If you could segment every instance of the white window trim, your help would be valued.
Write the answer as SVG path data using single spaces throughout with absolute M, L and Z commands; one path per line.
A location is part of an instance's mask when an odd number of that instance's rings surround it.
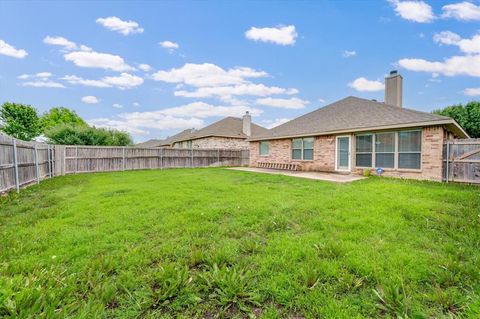
M 259 156 L 269 156 L 269 150 L 270 146 L 269 148 L 270 144 L 269 146 L 270 143 L 267 141 L 260 141 L 259 144 Z M 268 147 L 268 150 L 266 154 L 262 154 L 261 151 L 261 144 L 263 143 L 267 143 Z
M 394 168 L 383 168 L 386 170 L 409 171 L 415 171 L 417 172 L 422 171 L 423 167 L 422 163 L 423 149 L 423 130 L 420 128 L 416 129 L 403 130 L 391 131 L 383 131 L 377 133 L 395 133 L 395 141 L 394 164 Z M 376 136 L 377 132 L 373 132 L 369 133 L 356 134 L 354 135 L 355 139 L 355 156 L 353 159 L 355 162 L 355 168 L 368 169 L 376 169 L 376 143 Z M 356 163 L 356 158 L 357 154 L 368 154 L 371 152 L 356 152 L 356 136 L 365 136 L 370 134 L 372 137 L 372 163 L 371 167 L 357 166 Z M 399 132 L 413 132 L 415 131 L 420 132 L 420 152 L 399 152 Z M 420 154 L 420 168 L 398 168 L 399 160 L 399 153 L 406 154 Z
M 291 141 L 291 160 L 296 161 L 313 161 L 315 157 L 315 137 L 303 137 L 299 138 L 292 138 Z M 309 139 L 307 138 L 312 138 L 313 140 L 313 147 L 311 148 L 312 152 L 312 159 L 304 159 L 304 149 L 305 151 L 304 144 L 304 139 Z M 302 142 L 302 144 L 301 148 L 293 148 L 293 142 L 296 139 L 300 139 Z M 293 156 L 293 150 L 300 150 L 301 152 L 301 159 L 294 159 Z
M 355 163 L 355 167 L 360 168 L 373 168 L 373 166 L 375 162 L 375 152 L 374 154 L 375 146 L 375 133 L 363 133 L 361 134 L 356 134 L 355 137 L 355 159 L 354 157 Z M 370 152 L 357 152 L 356 149 L 356 137 L 359 136 L 372 136 L 372 151 Z M 357 163 L 356 158 L 357 154 L 372 154 L 372 162 L 370 167 L 366 166 L 357 166 L 356 163 Z
M 352 141 L 351 135 L 338 135 L 340 136 L 336 136 L 335 155 L 335 170 L 341 172 L 350 172 L 352 164 L 351 163 L 352 159 L 351 157 L 352 149 L 352 145 L 351 141 Z M 346 169 L 340 169 L 338 165 L 338 149 L 339 151 L 338 144 L 339 146 L 338 139 L 341 138 L 346 138 L 344 137 L 348 137 L 349 141 L 348 158 L 348 168 Z

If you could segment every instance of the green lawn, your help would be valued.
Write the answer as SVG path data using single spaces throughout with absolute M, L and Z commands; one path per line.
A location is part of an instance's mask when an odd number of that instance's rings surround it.
M 0 317 L 13 318 L 156 318 L 191 317 L 332 318 L 393 317 L 412 318 L 466 317 L 478 318 L 480 314 L 480 187 L 398 180 L 374 177 L 349 184 L 338 184 L 281 176 L 217 169 L 181 169 L 91 174 L 60 177 L 0 199 Z

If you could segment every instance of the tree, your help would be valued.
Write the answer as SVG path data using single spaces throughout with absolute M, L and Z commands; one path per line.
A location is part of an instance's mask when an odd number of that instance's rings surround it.
M 447 116 L 453 118 L 459 125 L 463 127 L 468 134 L 473 138 L 480 138 L 480 101 L 472 101 L 465 105 L 459 104 L 446 107 L 442 109 L 434 110 L 433 113 L 435 114 Z
M 41 134 L 41 126 L 37 111 L 35 108 L 29 105 L 6 102 L 1 106 L 0 113 L 0 120 L 2 124 L 1 130 L 7 134 L 22 140 L 29 141 Z
M 66 145 L 86 145 L 109 146 L 125 146 L 133 144 L 132 139 L 128 133 L 116 130 L 91 127 L 84 125 L 61 124 L 51 128 L 44 133 L 49 140 L 50 143 Z
M 69 124 L 77 126 L 87 126 L 87 124 L 75 111 L 62 107 L 56 107 L 52 108 L 41 116 L 41 123 L 43 132 L 51 128 L 60 124 Z

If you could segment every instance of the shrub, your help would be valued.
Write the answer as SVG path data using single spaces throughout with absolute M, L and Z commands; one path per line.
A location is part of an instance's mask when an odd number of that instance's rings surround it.
M 133 141 L 128 133 L 116 130 L 91 127 L 82 125 L 60 124 L 46 131 L 45 135 L 49 140 L 50 143 L 66 145 L 86 145 L 109 146 L 124 146 L 133 144 Z

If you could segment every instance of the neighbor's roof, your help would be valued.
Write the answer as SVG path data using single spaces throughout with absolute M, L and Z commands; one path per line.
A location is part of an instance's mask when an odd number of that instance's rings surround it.
M 359 131 L 378 130 L 396 128 L 429 126 L 432 125 L 447 125 L 458 137 L 468 137 L 468 135 L 454 120 L 448 117 L 438 115 L 414 110 L 365 99 L 350 96 L 285 123 L 270 130 L 265 134 L 252 137 L 250 140 L 259 140 L 283 138 L 301 136 L 335 134 Z
M 163 145 L 164 140 L 152 139 L 148 140 L 148 141 L 136 144 L 135 147 L 139 147 L 150 148 L 159 147 L 162 145 Z
M 163 140 L 161 146 L 169 146 L 176 142 L 190 139 L 188 137 L 196 130 L 192 129 L 187 129 L 183 131 L 172 136 L 167 138 L 168 139 Z
M 194 131 L 188 134 L 187 134 L 167 140 L 171 143 L 213 136 L 218 137 L 226 137 L 247 139 L 249 137 L 243 133 L 243 119 L 234 117 L 227 117 L 214 123 L 199 130 Z M 251 136 L 261 135 L 267 134 L 269 130 L 251 122 Z

